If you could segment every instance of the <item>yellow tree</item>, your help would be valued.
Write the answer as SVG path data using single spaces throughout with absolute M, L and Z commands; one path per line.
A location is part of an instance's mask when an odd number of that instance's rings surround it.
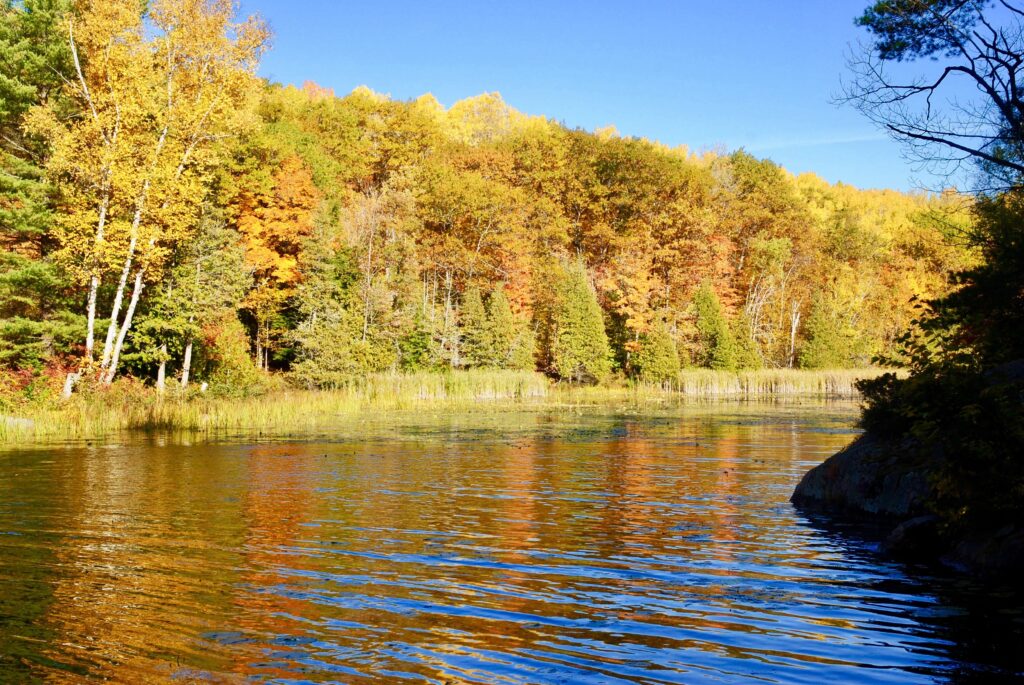
M 237 229 L 242 234 L 246 266 L 253 271 L 255 286 L 247 295 L 243 304 L 256 321 L 256 362 L 262 368 L 267 368 L 271 338 L 271 321 L 291 294 L 299 280 L 298 262 L 303 242 L 312 231 L 314 213 L 321 199 L 308 168 L 300 157 L 292 155 L 285 158 L 270 179 L 270 186 L 266 188 L 252 187 L 243 188 L 232 202 Z
M 126 3 L 120 0 L 78 0 L 66 29 L 75 67 L 75 79 L 65 83 L 69 94 L 87 115 L 62 121 L 53 109 L 40 109 L 33 117 L 34 130 L 47 136 L 55 151 L 48 171 L 62 190 L 64 211 L 57 235 L 63 250 L 59 253 L 67 268 L 89 286 L 86 363 L 92 363 L 98 290 L 103 277 L 113 274 L 117 277 L 100 365 L 100 379 L 108 385 L 115 376 L 122 347 L 146 283 L 158 277 L 169 250 L 193 229 L 207 170 L 217 155 L 219 143 L 246 123 L 247 103 L 256 86 L 254 72 L 268 34 L 258 19 L 235 23 L 233 0 L 154 0 L 149 3 Z

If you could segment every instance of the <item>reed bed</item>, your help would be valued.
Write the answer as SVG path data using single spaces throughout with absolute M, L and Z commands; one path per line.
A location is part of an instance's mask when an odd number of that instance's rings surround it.
M 798 369 L 766 369 L 735 372 L 717 371 L 705 369 L 684 370 L 668 389 L 686 396 L 706 398 L 725 397 L 753 398 L 757 397 L 816 396 L 831 398 L 855 398 L 860 395 L 855 386 L 856 380 L 875 377 L 882 374 L 885 370 L 871 369 L 806 370 Z
M 453 408 L 475 406 L 482 402 L 505 400 L 519 402 L 546 397 L 550 383 L 543 375 L 530 372 L 480 370 L 444 373 L 374 374 L 359 378 L 330 390 L 282 390 L 255 397 L 225 398 L 158 396 L 154 393 L 121 395 L 116 390 L 90 395 L 78 395 L 57 405 L 28 412 L 24 418 L 0 417 L 0 442 L 17 442 L 51 438 L 79 439 L 100 436 L 127 430 L 175 430 L 205 433 L 280 429 L 299 430 L 316 426 L 339 416 L 367 410 L 391 410 L 412 408 L 425 402 Z
M 731 372 L 693 369 L 683 371 L 674 382 L 660 385 L 637 383 L 587 387 L 553 383 L 541 374 L 529 372 L 478 370 L 439 373 L 377 374 L 354 378 L 329 390 L 277 390 L 261 396 L 240 398 L 182 397 L 170 393 L 162 397 L 150 391 L 125 393 L 115 388 L 106 392 L 77 395 L 63 402 L 22 412 L 18 418 L 0 415 L 0 444 L 47 439 L 86 439 L 128 430 L 177 431 L 201 433 L 272 431 L 298 432 L 326 424 L 337 417 L 361 412 L 409 409 L 431 405 L 454 411 L 488 408 L 497 410 L 528 405 L 540 408 L 619 401 L 697 399 L 703 400 L 730 399 L 749 400 L 806 397 L 841 399 L 858 397 L 855 381 L 883 373 L 875 369 L 813 371 L 784 369 Z
M 861 396 L 855 385 L 857 379 L 877 377 L 887 370 L 865 368 L 829 370 L 767 369 L 734 372 L 703 369 L 685 369 L 674 381 L 656 384 L 635 381 L 627 385 L 585 387 L 556 384 L 553 395 L 570 403 L 627 400 L 631 401 L 676 399 L 691 400 L 774 400 L 790 398 L 855 399 Z

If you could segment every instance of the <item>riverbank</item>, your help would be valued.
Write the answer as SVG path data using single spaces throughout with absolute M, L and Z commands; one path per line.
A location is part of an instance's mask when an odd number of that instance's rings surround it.
M 790 498 L 795 505 L 821 511 L 837 518 L 869 518 L 889 527 L 881 549 L 893 557 L 932 563 L 938 562 L 988 579 L 1015 579 L 1024 573 L 1024 523 L 1021 497 L 1024 492 L 1024 359 L 979 372 L 963 371 L 921 374 L 901 383 L 884 382 L 878 387 L 892 387 L 881 395 L 877 390 L 861 422 L 868 432 L 805 475 Z
M 372 410 L 410 409 L 419 406 L 441 406 L 453 411 L 489 406 L 499 408 L 504 404 L 574 404 L 652 399 L 720 399 L 753 400 L 792 397 L 846 399 L 857 398 L 856 379 L 878 375 L 879 370 L 867 369 L 817 371 L 784 369 L 728 372 L 697 369 L 684 371 L 674 383 L 662 385 L 620 384 L 581 386 L 554 382 L 542 374 L 529 372 L 474 370 L 442 373 L 378 374 L 352 378 L 351 383 L 329 390 L 298 390 L 283 385 L 259 395 L 244 397 L 213 397 L 196 392 L 183 396 L 170 391 L 164 395 L 132 383 L 115 384 L 112 388 L 79 393 L 67 400 L 53 400 L 9 406 L 0 411 L 0 443 L 25 442 L 42 439 L 76 439 L 96 437 L 124 430 L 173 430 L 203 432 L 291 428 L 300 429 L 318 425 L 337 416 Z

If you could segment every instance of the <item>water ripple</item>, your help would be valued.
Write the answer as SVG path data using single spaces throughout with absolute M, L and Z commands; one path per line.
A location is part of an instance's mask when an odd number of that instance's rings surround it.
M 785 501 L 801 473 L 849 440 L 853 406 L 810 406 L 801 408 L 678 409 L 650 418 L 598 410 L 569 417 L 542 413 L 468 417 L 391 416 L 304 441 L 178 445 L 172 440 L 125 440 L 122 444 L 0 452 L 0 481 L 10 486 L 0 501 L 0 681 L 238 682 L 601 683 L 957 683 L 1010 682 L 1024 674 L 1022 600 L 1014 590 L 991 594 L 960 579 L 879 559 L 868 531 L 832 527 L 803 517 Z

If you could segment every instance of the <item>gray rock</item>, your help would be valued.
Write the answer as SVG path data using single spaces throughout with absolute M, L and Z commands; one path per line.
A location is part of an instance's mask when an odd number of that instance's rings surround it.
M 796 505 L 824 510 L 833 514 L 867 517 L 891 522 L 894 527 L 881 545 L 881 552 L 903 560 L 937 561 L 975 576 L 999 582 L 1018 579 L 1024 574 L 1024 526 L 1019 522 L 1005 522 L 1000 527 L 975 524 L 972 528 L 943 526 L 939 518 L 929 513 L 927 505 L 938 498 L 930 486 L 924 465 L 912 442 L 893 443 L 865 435 L 806 474 L 790 499 Z
M 941 521 L 936 515 L 922 515 L 910 519 L 898 525 L 888 536 L 882 545 L 882 551 L 892 556 L 904 559 L 932 559 L 941 555 L 944 550 L 939 526 Z
M 995 531 L 976 530 L 956 541 L 949 552 L 941 558 L 946 564 L 984 577 L 1019 582 L 1024 569 L 1024 527 L 1019 524 L 1009 524 Z
M 924 470 L 904 457 L 910 446 L 886 443 L 865 435 L 857 439 L 848 447 L 805 474 L 791 498 L 794 504 L 817 506 L 840 511 L 897 519 L 911 518 L 926 514 L 925 505 L 931 493 Z

